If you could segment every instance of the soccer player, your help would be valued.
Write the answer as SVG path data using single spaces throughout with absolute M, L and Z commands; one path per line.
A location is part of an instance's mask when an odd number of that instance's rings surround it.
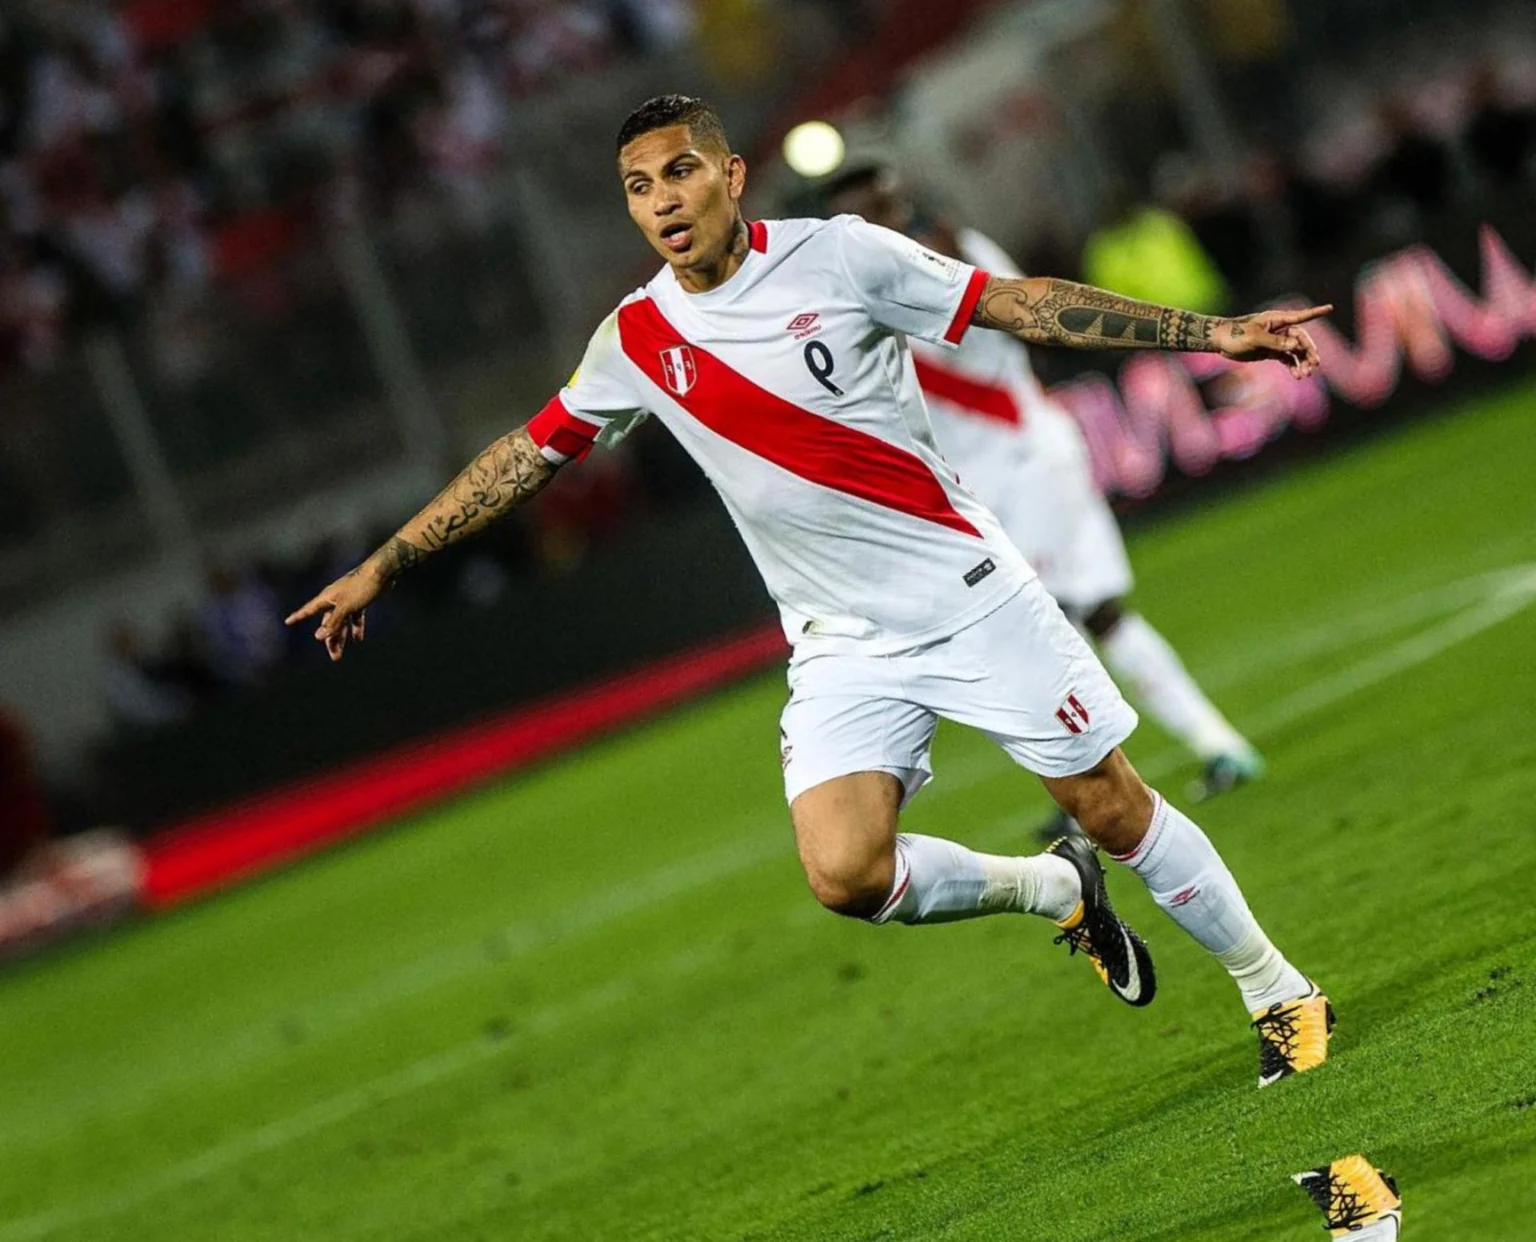
M 1316 367 L 1316 350 L 1300 325 L 1329 307 L 1220 319 L 1139 303 L 1067 281 L 998 278 L 859 219 L 746 221 L 740 210 L 747 172 L 712 109 L 694 98 L 669 94 L 642 104 L 618 133 L 618 171 L 631 217 L 665 266 L 600 324 L 573 379 L 528 423 L 494 442 L 379 550 L 291 614 L 290 623 L 318 617 L 316 635 L 334 661 L 364 632 L 364 608 L 411 566 L 525 502 L 595 444 L 615 444 L 652 413 L 680 440 L 719 491 L 778 605 L 793 652 L 781 729 L 784 778 L 800 857 L 813 894 L 831 911 L 879 924 L 942 922 L 1012 911 L 1051 918 L 1072 952 L 1083 952 L 1116 996 L 1138 1006 L 1154 996 L 1153 965 L 1142 941 L 1115 915 L 1093 847 L 1077 836 L 1031 858 L 983 855 L 947 839 L 898 832 L 898 811 L 930 777 L 929 748 L 940 714 L 981 729 L 1033 773 L 1090 838 L 1144 881 L 1156 902 L 1233 976 L 1260 1037 L 1261 1086 L 1326 1060 L 1330 1014 L 1327 999 L 1268 939 L 1205 833 L 1143 783 L 1120 750 L 1137 716 L 988 510 L 962 486 L 934 448 L 905 337 L 957 344 L 974 325 L 1061 346 L 1216 350 L 1235 358 L 1283 358 L 1299 376 Z
M 1087 450 L 1074 418 L 1048 398 L 1034 374 L 1025 347 L 997 332 L 974 332 L 950 350 L 914 338 L 909 344 L 939 448 L 967 485 L 989 507 L 1068 617 L 1091 637 L 1109 669 L 1146 709 L 1202 763 L 1203 773 L 1190 792 L 1199 801 L 1263 774 L 1263 758 L 1207 698 L 1171 646 L 1141 614 L 1125 606 L 1133 577 L 1122 537 L 1110 508 L 1093 482 Z M 932 249 L 988 271 L 994 277 L 1019 278 L 1022 274 L 1002 249 L 978 231 L 958 228 L 923 211 L 885 161 L 854 158 L 820 190 L 831 212 L 847 212 L 904 233 Z

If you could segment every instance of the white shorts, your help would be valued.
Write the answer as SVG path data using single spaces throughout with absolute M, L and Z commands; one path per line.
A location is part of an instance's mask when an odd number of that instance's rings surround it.
M 1083 612 L 1129 593 L 1134 580 L 1121 533 L 1110 506 L 1093 481 L 1087 452 L 1075 425 L 1057 427 L 1054 422 L 1031 430 L 1031 452 L 1010 479 L 1006 494 L 995 497 L 995 510 L 1004 529 L 1037 573 L 1050 594 L 1069 610 Z
M 834 777 L 865 771 L 889 771 L 902 782 L 907 800 L 931 778 L 930 749 L 939 716 L 982 730 L 1028 771 L 1055 778 L 1090 770 L 1133 732 L 1138 718 L 1089 647 L 1039 581 L 1032 580 L 996 610 L 948 638 L 892 655 L 797 652 L 789 667 L 791 697 L 781 716 L 781 749 L 787 800 Z

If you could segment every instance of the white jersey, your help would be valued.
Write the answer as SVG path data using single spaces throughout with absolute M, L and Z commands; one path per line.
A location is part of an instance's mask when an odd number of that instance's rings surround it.
M 1132 583 L 1130 564 L 1113 514 L 1094 482 L 1086 443 L 1073 416 L 1049 399 L 1033 373 L 1025 346 L 1003 333 L 979 332 L 968 334 L 955 350 L 941 351 L 914 340 L 912 350 L 939 448 L 971 490 L 997 515 L 1006 532 L 1062 605 L 1080 612 L 1129 593 Z M 963 259 L 999 276 L 1020 274 L 1005 252 L 981 234 L 966 229 L 956 236 Z
M 1033 372 L 1027 349 L 1013 337 L 999 332 L 970 333 L 955 349 L 941 352 L 920 341 L 912 343 L 915 364 L 929 409 L 937 444 L 965 482 L 988 506 L 1001 513 L 1008 496 L 1020 485 L 1020 469 L 1033 456 L 1056 460 L 1075 449 L 1082 438 L 1070 416 L 1049 400 Z M 1022 274 L 1005 251 L 978 231 L 965 229 L 956 238 L 963 260 L 1000 277 L 1017 277 Z
M 620 304 L 595 332 L 576 375 L 528 426 L 547 458 L 558 463 L 580 455 L 591 443 L 616 444 L 650 413 L 661 420 L 701 467 L 721 495 L 781 612 L 785 633 L 802 656 L 813 650 L 901 651 L 951 635 L 1000 606 L 1034 576 L 987 507 L 962 485 L 936 449 L 906 337 L 920 338 L 951 350 L 964 336 L 987 273 L 855 217 L 752 222 L 749 251 L 737 273 L 713 291 L 688 293 L 668 266 Z

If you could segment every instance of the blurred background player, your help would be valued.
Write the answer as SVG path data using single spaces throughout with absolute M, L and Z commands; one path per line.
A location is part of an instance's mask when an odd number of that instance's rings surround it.
M 1032 370 L 1027 348 L 1004 333 L 968 333 L 957 348 L 948 351 L 914 338 L 909 344 L 940 449 L 966 484 L 989 506 L 1070 619 L 1092 638 L 1110 670 L 1146 710 L 1201 761 L 1204 770 L 1189 792 L 1198 801 L 1263 775 L 1262 756 L 1205 695 L 1171 645 L 1139 612 L 1125 606 L 1133 575 L 1116 519 L 1092 478 L 1086 445 L 1072 416 L 1049 399 Z M 854 155 L 821 188 L 821 199 L 831 214 L 851 213 L 906 234 L 929 248 L 1002 276 L 1023 275 L 1004 250 L 977 230 L 957 227 L 924 209 L 883 157 Z M 1041 833 L 1052 836 L 1064 827 L 1056 818 Z

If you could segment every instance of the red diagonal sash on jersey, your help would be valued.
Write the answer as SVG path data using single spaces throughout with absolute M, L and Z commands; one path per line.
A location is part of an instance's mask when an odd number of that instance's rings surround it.
M 980 533 L 954 507 L 936 475 L 917 455 L 869 434 L 810 412 L 764 389 L 683 336 L 667 320 L 648 297 L 622 306 L 618 314 L 621 345 L 630 360 L 699 422 L 722 437 L 807 481 L 978 537 Z M 663 354 L 682 345 L 691 351 L 696 377 L 681 395 L 667 382 Z
M 1013 426 L 1023 426 L 1024 414 L 1009 387 L 977 380 L 958 371 L 920 356 L 914 350 L 913 357 L 919 382 L 924 392 L 962 408 L 968 412 Z

